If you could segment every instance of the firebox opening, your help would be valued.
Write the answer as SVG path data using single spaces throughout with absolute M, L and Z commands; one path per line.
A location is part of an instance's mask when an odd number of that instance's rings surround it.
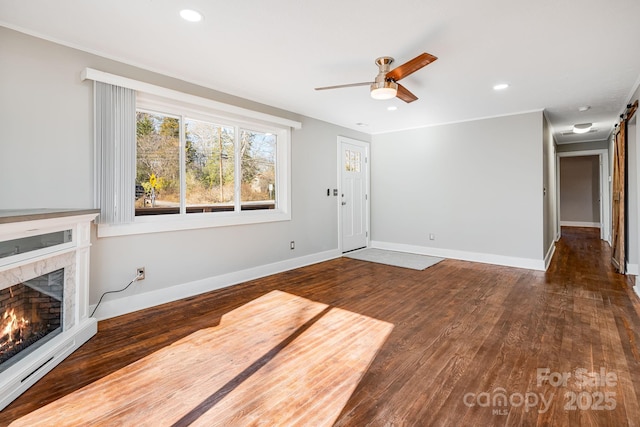
M 64 280 L 64 269 L 60 269 L 0 290 L 0 373 L 22 359 L 62 331 Z

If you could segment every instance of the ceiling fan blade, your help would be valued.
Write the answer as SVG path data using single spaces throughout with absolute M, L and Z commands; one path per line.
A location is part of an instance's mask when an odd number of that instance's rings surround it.
M 315 88 L 315 90 L 324 90 L 342 88 L 352 87 L 370 85 L 374 82 L 362 82 L 360 83 L 356 83 L 340 85 L 321 87 Z
M 397 67 L 390 71 L 386 74 L 386 78 L 394 81 L 398 81 L 407 76 L 424 67 L 437 59 L 437 57 L 427 53 L 423 53 L 409 61 Z
M 405 87 L 398 83 L 398 88 L 396 97 L 402 100 L 407 103 L 413 102 L 414 101 L 418 99 L 418 97 L 412 93 L 407 89 Z

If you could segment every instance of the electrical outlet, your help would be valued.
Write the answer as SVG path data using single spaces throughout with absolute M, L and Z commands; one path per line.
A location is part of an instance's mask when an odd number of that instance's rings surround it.
M 136 271 L 136 276 L 138 281 L 143 280 L 145 279 L 145 275 L 146 275 L 145 271 L 145 267 L 138 267 Z
M 295 249 L 295 241 L 291 241 L 290 244 L 290 249 L 293 250 Z

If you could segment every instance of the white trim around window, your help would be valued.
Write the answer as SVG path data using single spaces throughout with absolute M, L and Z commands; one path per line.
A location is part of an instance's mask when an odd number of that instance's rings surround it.
M 286 212 L 277 210 L 269 211 L 244 211 L 239 214 L 229 213 L 216 213 L 214 218 L 211 214 L 188 214 L 188 216 L 178 215 L 159 215 L 155 217 L 137 217 L 134 223 L 128 224 L 98 224 L 98 237 L 105 237 L 129 235 L 163 232 L 210 228 L 282 221 L 290 220 L 291 216 L 290 211 Z
M 121 224 L 98 224 L 98 237 L 118 236 L 217 227 L 284 221 L 291 220 L 291 128 L 300 129 L 302 123 L 291 120 L 233 106 L 207 99 L 87 68 L 82 72 L 82 78 L 121 86 L 138 91 L 138 107 L 173 107 L 197 117 L 212 117 L 227 120 L 250 128 L 257 124 L 259 128 L 277 134 L 278 143 L 276 165 L 278 196 L 276 209 L 266 210 L 179 214 L 143 216 L 136 216 L 133 222 Z M 172 108 L 160 108 L 169 112 Z
M 231 105 L 205 98 L 189 94 L 147 83 L 112 74 L 89 68 L 85 68 L 81 74 L 81 79 L 97 81 L 131 89 L 143 94 L 153 95 L 199 107 L 203 107 L 219 116 L 232 119 L 257 120 L 269 124 L 281 125 L 295 129 L 301 129 L 302 123 L 300 122 Z

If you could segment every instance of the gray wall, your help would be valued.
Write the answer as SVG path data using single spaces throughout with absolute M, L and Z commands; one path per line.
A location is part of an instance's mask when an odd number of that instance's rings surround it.
M 609 143 L 606 139 L 601 141 L 597 141 L 581 142 L 573 143 L 557 144 L 557 152 L 561 153 L 562 152 L 585 151 L 594 150 L 601 150 L 609 148 Z
M 266 113 L 301 121 L 303 129 L 292 132 L 292 220 L 284 222 L 107 238 L 93 238 L 91 270 L 90 301 L 95 304 L 102 292 L 121 288 L 134 276 L 136 267 L 145 265 L 148 279 L 122 295 L 139 294 L 267 264 L 338 249 L 337 198 L 325 196 L 327 188 L 337 188 L 337 135 L 369 141 L 368 135 L 224 94 L 32 37 L 0 27 L 0 116 L 2 132 L 0 139 L 0 208 L 84 208 L 93 206 L 93 116 L 92 83 L 80 81 L 80 71 L 89 67 Z M 290 240 L 296 240 L 296 251 L 289 250 Z
M 599 182 L 599 156 L 580 156 L 578 157 L 564 157 L 560 159 L 560 220 L 563 222 L 573 222 L 596 223 L 600 223 Z
M 640 165 L 640 150 L 637 145 L 640 141 L 640 127 L 638 127 L 638 113 L 636 113 L 635 119 L 633 119 L 629 130 L 630 136 L 636 149 L 635 166 L 635 191 L 636 195 L 635 216 L 635 223 L 631 224 L 630 228 L 629 247 L 629 255 L 630 271 L 633 267 L 633 272 L 638 276 L 640 272 L 640 267 L 637 265 L 640 264 L 640 227 L 638 223 L 640 220 L 638 219 L 640 212 L 640 175 L 638 172 L 638 165 Z M 633 101 L 637 100 L 640 94 L 640 89 L 637 89 L 634 95 Z M 640 294 L 640 288 L 636 283 L 636 293 Z
M 372 161 L 372 239 L 376 241 L 542 260 L 544 256 L 543 241 L 543 123 L 542 112 L 525 114 L 382 134 L 373 136 L 371 153 Z M 429 240 L 429 233 L 435 234 L 435 240 Z
M 543 247 L 545 252 L 545 256 L 549 254 L 558 236 L 557 201 L 556 166 L 556 145 L 553 137 L 551 128 L 546 117 L 543 114 L 543 186 L 544 236 Z
M 639 271 L 640 257 L 640 231 L 639 224 L 640 220 L 639 216 L 640 210 L 640 176 L 638 173 L 638 167 L 640 164 L 640 148 L 637 146 L 640 141 L 639 132 L 637 124 L 637 118 L 639 113 L 637 111 L 627 130 L 628 144 L 628 167 L 629 173 L 628 177 L 629 181 L 628 188 L 629 197 L 628 226 L 628 254 L 629 272 L 638 275 Z M 637 88 L 629 103 L 633 103 L 640 98 L 640 87 Z

